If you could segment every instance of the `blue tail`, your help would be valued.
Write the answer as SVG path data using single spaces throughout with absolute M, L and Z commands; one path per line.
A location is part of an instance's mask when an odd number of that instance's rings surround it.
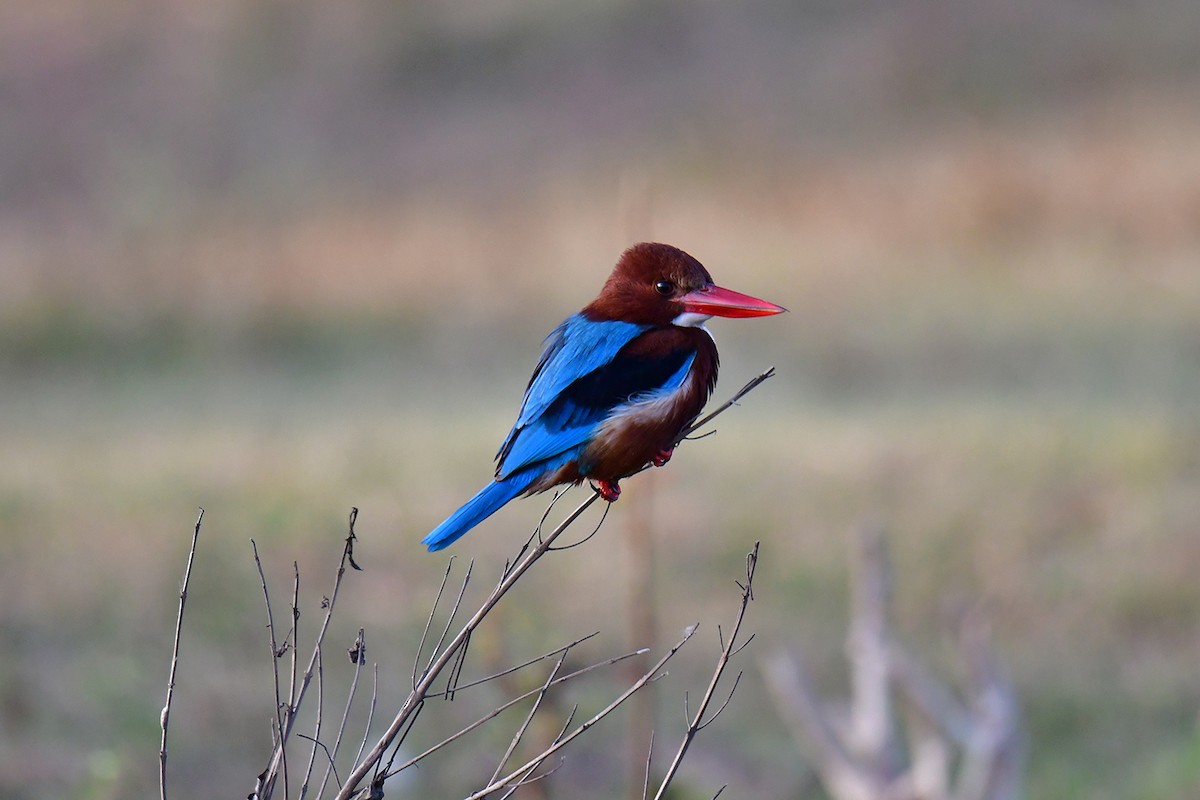
M 525 489 L 541 474 L 541 470 L 527 470 L 510 476 L 504 480 L 492 482 L 421 540 L 431 552 L 447 547 L 519 494 Z

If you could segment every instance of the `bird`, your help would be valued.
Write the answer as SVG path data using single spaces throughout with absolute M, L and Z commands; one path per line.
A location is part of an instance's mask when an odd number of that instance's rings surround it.
M 704 323 L 713 316 L 740 318 L 767 316 L 787 311 L 782 306 L 715 285 L 708 271 L 697 259 L 675 246 L 644 241 L 623 252 L 595 300 L 563 321 L 545 340 L 543 351 L 530 379 L 515 423 L 496 455 L 495 479 L 421 540 L 431 552 L 447 547 L 517 496 L 539 493 L 556 486 L 593 482 L 601 498 L 611 503 L 620 496 L 619 481 L 651 464 L 662 467 L 670 458 L 679 436 L 699 415 L 716 385 L 719 360 L 715 343 Z

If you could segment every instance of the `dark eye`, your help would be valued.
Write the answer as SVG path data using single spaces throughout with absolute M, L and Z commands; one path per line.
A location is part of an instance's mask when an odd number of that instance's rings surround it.
M 669 281 L 664 280 L 656 283 L 654 287 L 657 293 L 663 296 L 668 296 L 672 294 L 674 290 L 674 285 Z

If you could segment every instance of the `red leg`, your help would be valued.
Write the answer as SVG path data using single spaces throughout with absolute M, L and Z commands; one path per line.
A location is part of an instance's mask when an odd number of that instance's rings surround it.
M 610 481 L 602 479 L 598 479 L 596 483 L 601 498 L 610 503 L 614 502 L 619 498 L 621 491 L 617 480 Z
M 653 458 L 651 463 L 656 467 L 661 467 L 668 463 L 672 457 L 674 448 L 670 448 L 661 451 Z

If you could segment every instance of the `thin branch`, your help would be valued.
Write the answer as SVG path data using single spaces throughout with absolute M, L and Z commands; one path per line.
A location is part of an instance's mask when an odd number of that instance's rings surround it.
M 293 561 L 294 572 L 291 637 L 292 643 L 290 662 L 290 674 L 286 715 L 289 731 L 294 723 L 293 719 L 297 708 L 296 701 L 297 664 L 299 645 L 299 632 L 298 627 L 300 614 L 299 606 L 300 573 L 297 561 Z M 285 764 L 285 799 L 290 797 L 290 793 L 287 789 L 287 773 Z M 316 657 L 319 663 L 319 643 Z
M 726 708 L 732 699 L 740 680 L 743 675 L 743 671 L 739 671 L 725 699 L 713 714 L 709 718 L 698 725 L 697 730 L 702 731 L 714 722 Z
M 523 737 L 546 696 L 557 674 L 569 653 L 569 649 L 564 649 L 548 675 L 546 680 L 542 685 L 524 721 L 519 727 L 512 738 L 509 745 L 499 762 L 490 780 L 494 781 L 497 779 Z
M 654 741 L 654 732 L 652 728 L 649 734 L 649 743 L 646 755 L 644 772 L 642 798 L 646 800 L 649 790 Z
M 731 656 L 750 602 L 752 598 L 752 587 L 758 559 L 759 542 L 755 542 L 751 552 L 747 555 L 746 580 L 744 585 L 740 584 L 742 596 L 741 605 L 728 641 L 722 649 L 711 679 L 695 714 L 685 732 L 684 737 L 663 779 L 655 796 L 655 800 L 661 800 L 665 795 L 685 755 L 696 735 L 724 709 L 738 684 L 736 679 L 726 700 L 709 721 L 704 722 L 704 716 Z M 768 370 L 756 379 L 759 384 L 771 375 L 774 370 Z M 736 399 L 758 383 L 752 382 Z M 732 405 L 733 401 L 725 406 Z
M 363 736 L 354 760 L 356 764 L 360 762 L 368 740 L 375 711 L 377 707 L 378 697 L 378 665 L 373 663 L 373 671 L 372 694 L 368 710 L 368 716 L 364 727 Z
M 431 655 L 431 664 L 437 653 L 441 649 L 451 629 L 454 619 L 460 608 L 473 572 L 474 560 L 470 561 L 461 586 L 455 600 L 443 631 L 433 648 L 433 652 Z
M 339 786 L 341 781 L 337 777 L 334 763 L 347 727 L 348 719 L 355 695 L 362 667 L 365 663 L 365 630 L 361 627 L 358 632 L 354 646 L 349 651 L 353 662 L 355 666 L 342 716 L 336 732 L 335 738 L 329 761 L 316 796 L 318 800 L 323 795 L 332 770 Z
M 690 626 L 679 641 L 657 662 L 633 684 L 603 709 L 570 733 L 557 739 L 553 745 L 531 760 L 504 777 L 494 781 L 486 787 L 469 796 L 466 800 L 478 800 L 516 780 L 534 768 L 548 757 L 564 747 L 572 740 L 585 732 L 613 711 L 651 680 L 662 668 L 686 643 L 698 628 L 698 626 Z
M 540 775 L 531 775 L 535 770 L 539 768 L 544 761 L 552 753 L 545 751 L 530 762 L 529 770 L 512 783 L 510 789 L 502 796 L 505 798 L 509 797 L 520 787 L 534 783 L 548 776 L 559 769 L 564 761 L 560 760 L 558 765 Z M 578 711 L 578 705 L 574 705 L 571 710 L 558 733 L 552 741 L 552 745 L 561 742 L 564 736 L 571 726 Z
M 420 659 L 430 630 L 456 558 L 453 554 L 448 560 L 442 579 L 430 609 L 429 614 L 420 639 L 414 660 L 412 674 L 412 687 L 415 691 L 418 680 L 418 674 Z
M 565 652 L 598 635 L 599 630 L 578 639 L 568 644 L 528 660 L 522 663 L 505 669 L 482 678 L 476 679 L 464 684 L 458 685 L 455 690 L 456 693 L 512 674 L 537 663 Z M 436 697 L 440 695 L 430 694 L 429 697 Z
M 602 513 L 601 518 L 591 532 L 587 536 L 580 540 L 563 546 L 549 548 L 549 551 L 558 552 L 569 550 L 584 544 L 595 536 L 600 530 L 604 523 L 611 508 L 612 503 L 606 503 Z
M 474 722 L 387 773 L 386 777 L 390 777 L 411 766 L 482 726 L 517 704 L 542 691 L 540 687 L 528 691 L 511 699 Z M 615 664 L 631 657 L 645 653 L 646 649 L 615 656 L 579 669 L 571 673 L 555 678 L 550 685 L 552 687 L 576 678 L 597 669 Z
M 281 755 L 285 786 L 285 798 L 287 794 L 287 766 L 283 717 L 281 713 L 281 698 L 278 660 L 280 653 L 273 622 L 273 615 L 266 578 L 255 540 L 250 539 L 263 593 L 267 614 L 274 688 L 276 727 L 272 737 L 277 732 L 279 738 L 275 741 L 275 751 Z M 277 771 L 271 767 L 265 779 L 261 796 L 266 799 L 272 794 Z
M 302 739 L 312 741 L 314 746 L 314 752 L 318 747 L 325 754 L 327 761 L 327 768 L 332 770 L 336 781 L 336 766 L 334 762 L 334 755 L 326 745 L 318 740 L 298 732 L 297 736 Z M 303 795 L 303 787 L 302 789 L 302 797 Z
M 170 712 L 173 699 L 179 660 L 179 656 L 183 619 L 188 589 L 202 522 L 204 515 L 204 509 L 200 508 L 198 517 L 195 523 L 179 597 L 179 605 L 174 633 L 172 656 L 165 701 L 160 715 L 161 739 L 159 758 L 159 770 L 160 800 L 167 800 L 167 768 L 168 748 L 167 744 Z
M 290 706 L 295 709 L 300 706 L 310 684 L 323 643 L 330 625 L 342 581 L 348 564 L 357 571 L 362 569 L 353 561 L 353 547 L 356 540 L 355 526 L 358 512 L 357 507 L 352 507 L 349 517 L 347 534 L 332 591 L 323 604 L 325 612 L 309 661 Z M 293 714 L 289 714 L 287 725 L 280 730 L 280 739 L 275 745 L 271 761 L 265 773 L 262 793 L 256 796 L 264 799 L 269 797 L 273 791 L 275 777 L 280 769 L 284 768 L 286 788 L 286 745 L 295 718 Z M 274 632 L 272 626 L 272 647 L 275 652 Z M 276 680 L 278 684 L 278 667 L 275 663 Z M 267 587 L 263 578 L 264 595 Z M 258 562 L 257 549 L 255 545 L 255 557 Z M 263 572 L 259 563 L 260 578 Z M 271 608 L 268 601 L 268 616 Z M 277 709 L 279 704 L 277 687 Z
M 544 772 L 524 779 L 512 785 L 510 789 L 502 796 L 501 800 L 511 797 L 516 791 L 525 786 L 544 780 L 559 770 L 566 761 L 560 760 L 559 764 Z
M 325 747 L 320 741 L 320 736 L 323 719 L 324 692 L 323 655 L 319 653 L 317 667 L 317 704 L 316 719 L 314 727 L 314 736 L 308 737 L 298 734 L 303 738 L 311 738 L 313 746 L 300 789 L 300 800 L 304 800 L 315 766 L 317 746 Z M 329 755 L 327 747 L 325 755 Z
M 697 430 L 710 422 L 716 417 L 734 405 L 751 391 L 764 382 L 775 375 L 775 367 L 771 366 L 747 383 L 727 401 L 684 430 L 676 439 L 675 445 L 679 444 Z
M 382 785 L 383 780 L 391 773 L 394 762 L 404 741 L 415 725 L 416 721 L 426 704 L 423 700 L 415 709 L 414 713 L 410 717 L 405 727 L 396 738 L 392 746 L 392 753 L 385 765 L 376 764 L 375 776 L 372 781 L 373 785 Z

